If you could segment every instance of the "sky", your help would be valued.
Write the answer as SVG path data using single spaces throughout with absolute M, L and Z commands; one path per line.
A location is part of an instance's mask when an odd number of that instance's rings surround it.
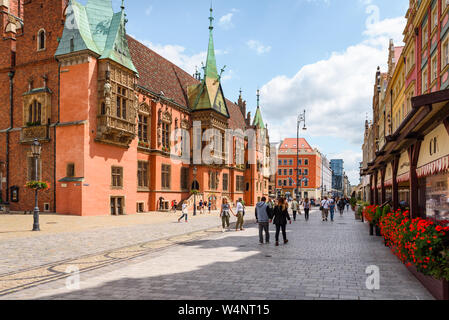
M 301 131 L 301 137 L 305 137 L 312 146 L 317 148 L 330 159 L 344 159 L 345 169 L 353 185 L 359 184 L 359 164 L 362 159 L 361 147 L 363 142 L 364 126 L 367 115 L 371 120 L 373 87 L 377 65 L 386 72 L 389 40 L 393 39 L 396 46 L 402 45 L 405 16 L 409 4 L 407 0 L 212 0 L 214 12 L 214 38 L 218 68 L 226 67 L 221 80 L 226 98 L 236 102 L 241 88 L 249 110 L 255 115 L 257 88 L 261 90 L 261 108 L 263 117 L 268 126 L 271 142 L 279 142 L 286 137 L 296 137 L 296 118 L 305 109 L 307 131 Z M 191 74 L 206 60 L 208 37 L 210 0 L 126 0 L 125 4 L 128 21 L 126 32 Z M 114 8 L 118 11 L 122 0 L 113 0 Z

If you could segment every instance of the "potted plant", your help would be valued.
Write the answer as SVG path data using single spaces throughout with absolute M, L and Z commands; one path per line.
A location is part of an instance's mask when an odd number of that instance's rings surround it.
M 449 228 L 444 224 L 442 225 L 430 220 L 419 218 L 410 219 L 409 212 L 402 212 L 399 210 L 396 212 L 391 212 L 381 218 L 380 226 L 385 239 L 392 251 L 407 267 L 417 278 L 437 299 L 444 300 L 449 300 Z
M 29 189 L 38 190 L 45 190 L 49 189 L 49 183 L 44 181 L 30 181 L 26 183 L 25 187 Z
M 374 226 L 375 216 L 376 210 L 378 206 L 373 205 L 371 206 L 366 206 L 363 211 L 364 219 L 368 222 L 370 227 L 369 232 L 370 232 L 370 236 L 373 236 L 374 234 Z

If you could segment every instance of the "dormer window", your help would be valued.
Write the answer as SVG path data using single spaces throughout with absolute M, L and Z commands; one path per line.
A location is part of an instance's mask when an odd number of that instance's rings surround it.
M 39 30 L 37 40 L 37 49 L 38 51 L 42 51 L 46 49 L 46 33 L 44 29 L 40 29 L 42 30 Z

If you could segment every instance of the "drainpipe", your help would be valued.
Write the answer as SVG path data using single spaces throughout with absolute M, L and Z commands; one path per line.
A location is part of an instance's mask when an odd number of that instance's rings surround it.
M 14 90 L 13 84 L 13 80 L 15 73 L 15 71 L 10 71 L 8 74 L 9 77 L 10 89 L 9 97 L 10 101 L 10 123 L 9 127 L 6 132 L 6 191 L 6 202 L 9 203 L 10 183 L 10 131 L 12 130 L 13 126 L 13 106 L 14 108 L 13 97 Z
M 60 78 L 61 70 L 61 64 L 62 63 L 58 62 L 58 98 L 57 96 L 58 102 L 58 116 L 57 121 L 54 127 L 54 153 L 53 157 L 54 165 L 53 174 L 54 176 L 53 181 L 54 179 L 53 188 L 54 205 L 53 203 L 54 210 L 55 214 L 56 212 L 56 206 L 57 202 L 56 197 L 56 183 L 57 185 L 56 176 L 56 162 L 57 158 L 56 153 L 56 140 L 57 126 L 59 125 L 60 121 L 60 86 L 61 80 L 60 82 L 61 76 Z

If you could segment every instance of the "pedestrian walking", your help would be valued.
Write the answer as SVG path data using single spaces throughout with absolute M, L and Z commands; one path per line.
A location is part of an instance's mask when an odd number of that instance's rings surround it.
M 294 199 L 291 204 L 291 208 L 293 213 L 293 220 L 296 221 L 297 214 L 298 210 L 300 210 L 298 201 L 295 199 Z
M 329 201 L 327 197 L 324 197 L 324 198 L 321 203 L 322 213 L 322 221 L 328 221 L 329 209 Z
M 203 214 L 204 212 L 204 203 L 202 199 L 199 201 L 199 208 L 200 214 Z
M 273 223 L 276 227 L 276 233 L 275 237 L 276 242 L 275 246 L 279 246 L 279 237 L 281 229 L 282 231 L 283 239 L 285 244 L 289 243 L 288 242 L 286 231 L 287 219 L 291 225 L 291 220 L 290 216 L 288 212 L 288 205 L 285 199 L 283 198 L 279 200 L 278 204 L 274 209 Z
M 243 227 L 244 223 L 244 221 L 245 209 L 242 198 L 237 201 L 236 207 L 237 217 L 236 231 L 244 231 Z
M 263 232 L 265 232 L 265 238 L 267 245 L 270 241 L 269 226 L 270 221 L 272 217 L 273 207 L 273 203 L 271 199 L 268 205 L 266 202 L 267 200 L 264 196 L 256 206 L 255 213 L 256 221 L 259 226 L 259 243 L 262 244 L 264 243 Z
M 349 212 L 350 205 L 350 201 L 347 197 L 345 200 L 346 207 L 348 212 Z
M 311 205 L 311 204 L 308 198 L 306 198 L 304 202 L 304 208 L 305 216 L 305 220 L 307 221 L 309 220 L 309 216 Z
M 230 213 L 231 211 L 233 215 L 236 216 L 233 211 L 226 198 L 224 198 L 223 201 L 223 203 L 221 207 L 220 216 L 222 220 L 222 231 L 224 234 L 226 228 L 227 228 L 229 232 L 230 228 Z
M 329 198 L 329 210 L 331 218 L 332 223 L 334 221 L 335 209 L 335 201 L 332 197 L 330 200 Z
M 185 219 L 186 224 L 188 221 L 188 207 L 186 203 L 183 203 L 182 208 L 182 215 L 178 220 L 178 224 L 184 217 Z
M 337 201 L 337 206 L 340 213 L 340 216 L 343 216 L 346 204 L 345 199 L 342 198 Z
M 211 211 L 212 203 L 209 199 L 208 206 L 208 211 L 210 215 L 211 213 Z

